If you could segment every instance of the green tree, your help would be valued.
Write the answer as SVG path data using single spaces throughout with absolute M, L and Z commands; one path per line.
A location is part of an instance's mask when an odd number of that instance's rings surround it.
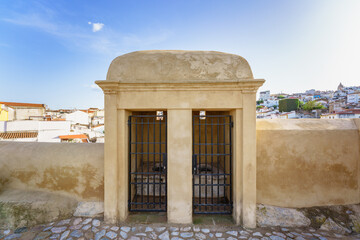
M 288 112 L 296 110 L 300 109 L 299 108 L 299 99 L 281 99 L 283 100 L 279 100 L 279 111 L 282 112 Z
M 309 101 L 305 103 L 302 107 L 302 109 L 307 111 L 311 111 L 315 109 L 325 109 L 325 108 L 321 103 L 314 101 Z
M 284 99 L 286 97 L 282 95 L 280 95 L 276 98 L 280 99 Z

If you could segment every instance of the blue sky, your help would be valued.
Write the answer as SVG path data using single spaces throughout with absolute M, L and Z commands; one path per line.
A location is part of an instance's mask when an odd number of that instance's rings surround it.
M 340 81 L 346 86 L 360 85 L 360 0 L 279 0 L 219 1 L 203 0 L 126 1 L 56 0 L 38 1 L 1 0 L 0 5 L 0 101 L 7 101 L 45 103 L 51 108 L 83 108 L 103 106 L 103 94 L 94 84 L 95 80 L 105 80 L 109 64 L 116 56 L 133 51 L 154 49 L 213 50 L 239 54 L 248 60 L 256 77 L 268 80 L 261 89 L 273 92 L 297 92 L 312 88 L 322 90 L 335 89 Z

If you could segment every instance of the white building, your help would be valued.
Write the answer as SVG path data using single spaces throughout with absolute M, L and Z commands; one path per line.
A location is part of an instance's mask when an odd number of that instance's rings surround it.
M 332 92 L 325 92 L 321 93 L 322 98 L 325 98 L 330 99 L 334 97 L 334 93 Z
M 314 96 L 312 95 L 302 95 L 301 97 L 303 98 L 301 100 L 304 102 L 313 101 L 314 100 Z
M 315 89 L 309 89 L 311 90 L 307 90 L 304 92 L 308 95 L 314 95 L 316 91 Z
M 340 116 L 336 113 L 328 113 L 324 114 L 321 114 L 320 118 L 323 119 L 338 119 L 339 117 Z
M 104 117 L 94 117 L 92 120 L 92 126 L 100 125 L 104 124 Z
M 89 125 L 91 120 L 91 119 L 88 114 L 82 111 L 75 111 L 75 112 L 67 114 L 65 114 L 65 117 L 66 121 L 70 121 L 72 123 L 70 124 L 74 124 Z
M 7 136 L 1 139 L 8 141 L 21 141 L 54 142 L 60 142 L 59 135 L 65 135 L 71 133 L 70 126 L 70 122 L 66 121 L 28 121 L 22 120 L 24 121 L 4 121 L 0 122 L 0 133 Z
M 271 107 L 280 105 L 279 104 L 279 100 L 275 100 L 267 99 L 269 100 L 265 100 L 263 104 L 260 104 L 265 106 L 267 107 Z
M 360 118 L 360 109 L 350 109 L 345 111 L 339 112 L 337 113 L 339 118 Z
M 45 110 L 45 104 L 22 103 L 12 102 L 0 102 L 0 109 L 7 109 L 8 113 L 8 117 L 5 121 L 20 120 L 30 120 L 28 119 L 44 120 Z
M 347 95 L 347 93 L 343 91 L 339 91 L 341 90 L 335 92 L 335 96 L 342 97 L 346 97 Z
M 351 93 L 353 94 L 348 94 L 347 97 L 347 103 L 358 103 L 359 101 L 359 94 L 357 93 Z
M 331 119 L 348 118 L 360 118 L 360 109 L 349 109 L 344 111 L 333 113 L 322 114 L 320 118 L 325 119 Z
M 293 119 L 298 118 L 296 112 L 294 111 L 290 111 L 292 112 L 280 113 L 278 116 L 278 118 L 283 119 Z
M 270 91 L 269 90 L 267 91 L 262 91 L 261 90 L 259 99 L 264 101 L 269 99 L 270 97 Z
M 95 116 L 98 117 L 104 117 L 105 116 L 104 111 L 104 109 L 99 109 L 98 111 L 97 109 Z

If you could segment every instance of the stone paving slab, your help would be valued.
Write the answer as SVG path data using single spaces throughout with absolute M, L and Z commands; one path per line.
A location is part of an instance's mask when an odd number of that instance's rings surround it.
M 290 239 L 303 240 L 318 239 L 322 240 L 333 239 L 360 239 L 360 234 L 351 234 L 345 235 L 308 228 L 304 229 L 298 228 L 282 228 L 278 227 L 268 228 L 246 229 L 237 226 L 223 225 L 225 226 L 213 225 L 183 225 L 167 224 L 163 223 L 159 224 L 137 224 L 127 223 L 116 225 L 110 225 L 97 218 L 75 218 L 62 220 L 29 228 L 24 227 L 13 230 L 0 230 L 0 240 L 20 239 L 29 240 L 34 239 L 38 240 L 45 239 L 70 240 L 83 240 L 87 239 L 96 240 L 118 240 L 122 239 L 137 240 L 147 240 L 156 239 L 165 240 L 169 239 L 173 240 L 208 239 L 213 239 L 232 240 L 236 239 L 281 240 Z

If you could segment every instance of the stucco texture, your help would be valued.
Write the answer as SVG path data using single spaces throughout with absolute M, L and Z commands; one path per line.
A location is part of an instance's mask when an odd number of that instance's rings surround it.
M 247 61 L 240 56 L 232 54 L 212 51 L 191 51 L 169 50 L 151 50 L 149 51 L 141 51 L 133 52 L 119 56 L 113 60 L 109 68 L 106 80 L 110 81 L 129 82 L 178 82 L 200 80 L 210 81 L 219 80 L 228 80 L 253 79 L 253 75 L 250 67 Z
M 304 207 L 360 203 L 359 179 L 360 143 L 359 137 L 360 119 L 302 120 L 283 120 L 257 120 L 257 202 L 265 204 L 283 207 Z M 54 192 L 71 196 L 83 201 L 102 201 L 104 196 L 104 144 L 99 144 L 0 142 L 0 190 L 15 188 L 20 189 Z
M 284 207 L 303 207 L 350 204 L 359 202 L 359 137 L 359 130 L 354 120 L 350 119 L 335 120 L 300 119 L 296 120 L 257 120 L 257 202 L 272 205 Z
M 103 201 L 103 164 L 104 144 L 46 143 L 0 142 L 0 190 L 9 189 L 40 190 L 50 192 L 54 192 L 70 196 L 82 201 Z

